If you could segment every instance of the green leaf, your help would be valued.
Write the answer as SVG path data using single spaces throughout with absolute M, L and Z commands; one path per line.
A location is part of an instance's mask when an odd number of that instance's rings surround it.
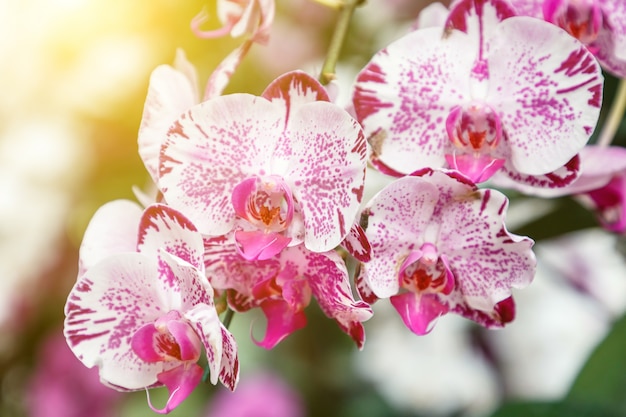
M 603 405 L 619 411 L 626 416 L 626 315 L 614 323 L 612 330 L 605 339 L 595 350 L 579 374 L 566 398 L 569 401 L 583 402 L 588 404 Z

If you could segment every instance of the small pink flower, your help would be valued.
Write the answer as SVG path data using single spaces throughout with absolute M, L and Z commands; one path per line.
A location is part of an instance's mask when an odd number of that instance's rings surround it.
M 550 188 L 563 186 L 575 179 L 578 171 L 577 155 L 594 130 L 601 106 L 602 74 L 595 59 L 580 42 L 554 26 L 525 16 L 515 16 L 512 7 L 502 0 L 464 0 L 454 3 L 444 29 L 434 27 L 414 31 L 378 52 L 357 77 L 353 100 L 357 116 L 372 147 L 372 162 L 382 171 L 399 176 L 426 167 L 448 167 L 459 171 L 476 183 L 492 178 L 507 177 L 516 181 Z
M 359 348 L 363 347 L 365 335 L 362 323 L 372 317 L 372 311 L 366 303 L 354 300 L 349 282 L 349 277 L 344 261 L 335 251 L 317 253 L 309 251 L 302 245 L 286 248 L 275 257 L 267 260 L 247 261 L 243 259 L 232 245 L 216 244 L 206 244 L 205 260 L 208 275 L 214 288 L 227 291 L 228 304 L 236 311 L 243 312 L 256 307 L 260 307 L 267 319 L 267 328 L 265 336 L 261 341 L 254 341 L 260 346 L 270 349 L 296 330 L 306 326 L 306 318 L 304 310 L 309 304 L 313 295 L 326 316 L 335 320 L 341 329 L 353 339 Z
M 104 206 L 96 214 L 89 225 L 81 252 L 83 270 L 69 295 L 65 308 L 65 335 L 72 351 L 88 367 L 98 366 L 102 382 L 119 390 L 134 390 L 166 386 L 171 395 L 163 409 L 150 408 L 159 413 L 167 413 L 179 405 L 191 392 L 200 381 L 204 371 L 197 363 L 204 345 L 212 384 L 217 383 L 218 378 L 231 389 L 235 387 L 238 377 L 238 362 L 235 340 L 221 323 L 214 305 L 213 291 L 204 274 L 203 251 L 203 240 L 191 222 L 181 214 L 167 206 L 157 204 L 149 207 L 143 212 L 135 228 L 127 229 L 135 222 L 137 207 L 127 202 L 117 201 Z M 135 229 L 135 247 L 129 251 L 129 237 Z M 105 237 L 102 245 L 96 243 L 100 232 Z M 115 219 L 125 219 L 116 224 Z
M 363 263 L 357 285 L 363 298 L 372 302 L 379 298 L 389 298 L 409 329 L 419 335 L 429 332 L 438 317 L 449 312 L 454 312 L 488 327 L 499 327 L 514 319 L 515 309 L 510 288 L 522 288 L 531 282 L 535 269 L 535 259 L 531 249 L 533 243 L 530 239 L 510 234 L 504 226 L 504 216 L 508 201 L 504 195 L 494 190 L 478 190 L 476 186 L 458 173 L 425 170 L 397 180 L 385 188 L 368 203 L 365 213 L 369 215 L 366 233 L 372 246 L 372 261 Z
M 204 235 L 219 236 L 233 232 L 235 241 L 243 258 L 250 260 L 270 259 L 286 247 L 303 243 L 310 251 L 325 252 L 335 248 L 348 236 L 359 208 L 364 185 L 366 145 L 360 125 L 346 112 L 328 101 L 328 94 L 318 81 L 301 72 L 293 72 L 278 78 L 265 91 L 262 97 L 238 94 L 216 97 L 190 109 L 174 123 L 161 150 L 158 185 L 168 203 L 187 215 Z

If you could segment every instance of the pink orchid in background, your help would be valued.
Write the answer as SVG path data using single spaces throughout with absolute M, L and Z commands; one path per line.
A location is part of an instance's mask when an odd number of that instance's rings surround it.
M 328 95 L 321 84 L 305 73 L 296 71 L 282 76 L 269 85 L 261 97 L 239 94 L 216 97 L 191 108 L 174 123 L 161 150 L 158 185 L 168 203 L 188 216 L 204 235 L 219 236 L 232 233 L 241 255 L 248 260 L 263 260 L 273 257 L 286 247 L 303 243 L 312 252 L 325 252 L 334 249 L 350 234 L 362 198 L 366 160 L 366 144 L 361 127 L 347 112 L 328 101 Z
M 88 367 L 98 366 L 102 382 L 119 390 L 135 390 L 166 386 L 170 394 L 165 408 L 157 409 L 149 402 L 151 408 L 158 413 L 168 413 L 180 404 L 192 391 L 202 378 L 204 370 L 197 364 L 204 346 L 212 383 L 216 384 L 218 379 L 232 390 L 238 381 L 238 362 L 236 345 L 233 337 L 220 322 L 213 300 L 213 291 L 204 273 L 203 252 L 203 239 L 192 223 L 180 213 L 167 206 L 156 204 L 145 209 L 139 221 L 135 238 L 136 250 L 128 251 L 127 233 L 113 233 L 122 239 L 110 238 L 104 245 L 92 244 L 99 231 L 129 227 L 133 221 L 114 223 L 122 213 L 129 213 L 132 220 L 135 208 L 127 202 L 117 201 L 103 206 L 90 223 L 86 240 L 88 250 L 81 250 L 81 255 L 88 254 L 88 261 L 81 264 L 86 267 L 70 293 L 65 308 L 65 335 L 72 352 Z M 120 251 L 115 253 L 115 241 Z
M 240 383 L 236 392 L 232 393 L 222 390 L 218 391 L 212 399 L 204 416 L 209 417 L 223 416 L 234 417 L 304 417 L 305 409 L 302 400 L 295 389 L 277 375 L 265 371 L 247 377 Z
M 438 317 L 449 312 L 456 313 L 488 327 L 499 327 L 513 320 L 516 312 L 510 288 L 523 288 L 532 281 L 535 270 L 535 258 L 531 248 L 533 243 L 531 239 L 509 233 L 503 224 L 508 199 L 498 191 L 487 189 L 480 190 L 463 176 L 453 171 L 444 172 L 426 169 L 397 180 L 385 188 L 369 202 L 365 211 L 368 216 L 367 236 L 372 246 L 372 260 L 362 264 L 357 286 L 363 298 L 372 302 L 379 298 L 389 298 L 409 329 L 419 335 L 428 334 Z
M 449 167 L 459 171 L 475 182 L 485 181 L 495 175 L 510 177 L 516 181 L 546 187 L 564 186 L 576 178 L 578 167 L 577 154 L 587 141 L 595 128 L 601 105 L 603 79 L 597 61 L 580 42 L 555 26 L 536 19 L 515 16 L 512 7 L 502 0 L 461 0 L 453 5 L 445 28 L 427 28 L 414 31 L 377 53 L 357 77 L 353 99 L 356 113 L 372 146 L 372 163 L 385 172 L 399 176 L 424 167 Z
M 160 148 L 165 139 L 170 126 L 180 114 L 200 102 L 196 70 L 186 57 L 183 51 L 179 49 L 176 55 L 174 66 L 166 65 L 161 65 L 154 69 L 150 77 L 150 81 L 138 135 L 138 148 L 139 154 L 154 183 L 158 181 L 158 161 Z
M 585 44 L 591 52 L 596 56 L 603 68 L 617 77 L 626 78 L 626 3 L 622 0 L 510 0 L 518 14 L 541 18 L 562 28 Z
M 87 415 L 94 417 L 114 417 L 119 415 L 119 406 L 122 395 L 100 383 L 97 370 L 87 368 L 80 363 L 69 348 L 61 332 L 57 330 L 44 339 L 38 352 L 36 365 L 28 382 L 25 402 L 29 417 L 83 417 Z
M 318 304 L 327 317 L 335 320 L 341 329 L 353 339 L 359 348 L 363 347 L 365 335 L 362 323 L 372 317 L 372 311 L 367 303 L 355 300 L 350 287 L 349 276 L 344 262 L 340 255 L 334 251 L 319 253 L 309 251 L 302 245 L 286 248 L 275 257 L 267 260 L 247 261 L 241 257 L 233 245 L 215 244 L 206 244 L 205 261 L 207 268 L 207 274 L 214 288 L 227 291 L 228 302 L 233 311 L 244 312 L 256 307 L 260 307 L 267 319 L 267 330 L 263 339 L 254 343 L 267 349 L 271 349 L 290 334 L 306 325 L 306 317 L 304 310 L 309 304 L 313 295 L 316 299 Z

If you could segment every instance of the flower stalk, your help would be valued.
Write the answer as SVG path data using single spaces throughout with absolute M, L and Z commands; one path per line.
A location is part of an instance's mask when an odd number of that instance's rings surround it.
M 596 144 L 599 146 L 609 146 L 613 140 L 616 133 L 622 121 L 626 107 L 626 79 L 621 78 L 619 82 L 616 94 L 614 98 L 610 109 Z
M 347 34 L 350 22 L 356 8 L 364 3 L 364 0 L 345 0 L 345 2 L 337 7 L 340 10 L 338 20 L 329 46 L 327 55 L 318 80 L 324 85 L 326 85 L 330 82 L 335 79 L 336 66 Z

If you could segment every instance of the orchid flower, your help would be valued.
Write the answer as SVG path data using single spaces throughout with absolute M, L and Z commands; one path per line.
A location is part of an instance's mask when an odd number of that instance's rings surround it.
M 65 308 L 65 336 L 72 351 L 88 367 L 98 366 L 102 382 L 119 390 L 135 390 L 166 386 L 170 394 L 167 404 L 161 409 L 155 408 L 148 399 L 150 407 L 156 412 L 167 413 L 177 407 L 192 391 L 202 378 L 204 370 L 198 363 L 204 346 L 212 383 L 216 384 L 219 378 L 230 390 L 234 389 L 238 379 L 238 364 L 236 344 L 233 337 L 220 322 L 213 300 L 213 290 L 205 276 L 203 258 L 203 240 L 191 222 L 180 213 L 167 206 L 156 204 L 147 208 L 140 217 L 135 238 L 135 250 L 125 250 L 128 246 L 128 232 L 117 232 L 103 245 L 91 244 L 99 232 L 105 232 L 105 226 L 114 231 L 120 226 L 125 230 L 132 224 L 137 207 L 118 200 L 102 207 L 88 227 L 85 250 L 81 249 L 81 255 L 89 254 L 82 264 L 85 268 L 69 295 Z M 113 223 L 125 213 L 130 213 L 128 222 Z
M 219 29 L 211 31 L 204 31 L 200 29 L 200 26 L 207 21 L 209 16 L 204 10 L 193 19 L 191 24 L 192 30 L 198 37 L 209 39 L 229 35 L 235 38 L 246 35 L 256 42 L 261 43 L 266 43 L 269 37 L 269 32 L 274 19 L 275 11 L 275 0 L 217 0 L 217 15 L 223 26 Z
M 475 182 L 483 182 L 495 175 L 510 177 L 516 181 L 546 187 L 564 186 L 576 178 L 579 162 L 576 155 L 588 140 L 595 127 L 601 106 L 603 78 L 596 60 L 579 41 L 553 25 L 524 16 L 515 16 L 512 7 L 502 0 L 461 0 L 453 5 L 445 27 L 419 29 L 394 42 L 376 54 L 358 76 L 353 97 L 356 114 L 372 147 L 372 162 L 384 172 L 399 176 L 424 167 L 448 167 L 457 170 Z
M 246 260 L 264 260 L 275 256 L 284 248 L 302 243 L 313 252 L 325 252 L 335 248 L 347 237 L 354 222 L 363 193 L 366 158 L 366 143 L 360 126 L 346 111 L 329 102 L 325 89 L 313 78 L 301 72 L 293 72 L 280 77 L 268 86 L 261 98 L 242 93 L 216 97 L 191 108 L 174 123 L 161 150 L 158 185 L 168 203 L 188 216 L 203 234 L 214 237 L 232 233 L 241 254 Z
M 603 68 L 617 77 L 626 78 L 626 3 L 622 0 L 510 0 L 518 14 L 541 18 L 562 28 L 586 45 L 599 61 Z
M 244 312 L 259 306 L 267 319 L 267 329 L 264 337 L 261 341 L 254 340 L 256 344 L 270 350 L 290 334 L 306 325 L 306 318 L 304 310 L 309 304 L 312 296 L 316 297 L 319 306 L 326 316 L 335 320 L 341 329 L 353 339 L 359 348 L 363 347 L 365 335 L 362 323 L 370 318 L 373 313 L 368 304 L 353 298 L 347 270 L 344 262 L 337 252 L 333 251 L 322 253 L 311 252 L 302 245 L 287 248 L 275 257 L 267 260 L 248 261 L 242 258 L 232 245 L 214 244 L 206 244 L 205 261 L 207 268 L 207 273 L 214 288 L 227 291 L 227 298 L 230 306 L 234 311 Z
M 372 260 L 363 264 L 356 284 L 364 300 L 372 302 L 380 298 L 388 298 L 410 330 L 419 335 L 429 333 L 438 317 L 449 312 L 457 313 L 488 327 L 499 327 L 514 319 L 515 310 L 510 288 L 523 288 L 531 282 L 535 269 L 535 259 L 532 250 L 532 240 L 509 233 L 503 224 L 508 199 L 496 190 L 484 189 L 480 190 L 463 176 L 453 171 L 445 172 L 426 169 L 397 180 L 382 190 L 368 204 L 364 212 L 368 215 L 367 236 L 372 246 Z

